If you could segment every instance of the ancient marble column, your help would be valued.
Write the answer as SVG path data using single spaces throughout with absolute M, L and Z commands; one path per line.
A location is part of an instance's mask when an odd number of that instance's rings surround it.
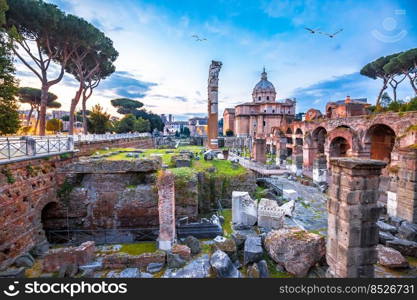
M 331 159 L 332 173 L 332 184 L 329 189 L 328 214 L 328 236 L 326 252 L 327 261 L 329 265 L 328 276 L 341 278 L 374 277 L 374 265 L 378 259 L 375 247 L 378 243 L 379 238 L 376 223 L 380 213 L 380 208 L 377 204 L 379 194 L 378 190 L 380 179 L 381 170 L 386 166 L 385 162 L 373 160 L 366 160 L 355 158 L 337 158 Z
M 404 148 L 399 150 L 399 161 L 398 178 L 396 199 L 396 216 L 404 219 L 412 223 L 417 223 L 417 149 L 408 148 Z
M 253 148 L 252 146 L 253 151 L 252 155 L 254 160 L 260 163 L 265 164 L 267 159 L 266 158 L 266 140 L 264 139 L 254 139 L 253 144 Z
M 209 71 L 208 88 L 208 140 L 207 144 L 209 149 L 218 149 L 218 89 L 219 73 L 222 67 L 222 63 L 218 61 L 212 61 Z
M 326 156 L 324 155 L 320 155 L 315 158 L 313 165 L 313 181 L 318 184 L 327 182 L 327 163 Z
M 157 184 L 159 200 L 158 199 L 159 221 L 159 227 L 158 248 L 162 250 L 169 251 L 174 243 L 176 235 L 175 224 L 175 195 L 174 176 L 171 171 L 164 171 L 159 175 Z

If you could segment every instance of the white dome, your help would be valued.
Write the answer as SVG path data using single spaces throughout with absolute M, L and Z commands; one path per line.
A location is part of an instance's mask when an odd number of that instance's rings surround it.
M 264 69 L 263 73 L 262 74 L 260 82 L 257 83 L 254 88 L 252 94 L 254 103 L 255 102 L 275 102 L 276 96 L 276 92 L 275 88 L 273 84 L 267 80 L 267 74 Z

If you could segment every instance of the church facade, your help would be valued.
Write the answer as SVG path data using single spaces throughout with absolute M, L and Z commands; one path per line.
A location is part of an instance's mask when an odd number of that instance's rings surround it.
M 224 122 L 224 132 L 232 130 L 235 136 L 240 137 L 266 138 L 273 134 L 274 129 L 284 127 L 291 123 L 295 117 L 296 102 L 295 99 L 286 99 L 282 101 L 276 101 L 277 93 L 273 84 L 268 80 L 265 68 L 261 75 L 261 79 L 254 87 L 252 95 L 252 101 L 240 104 L 233 108 L 226 108 L 223 114 Z

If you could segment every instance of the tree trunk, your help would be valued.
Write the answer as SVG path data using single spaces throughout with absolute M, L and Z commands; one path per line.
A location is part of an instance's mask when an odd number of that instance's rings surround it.
M 84 134 L 88 134 L 88 126 L 86 112 L 86 104 L 87 98 L 85 97 L 83 97 L 82 104 L 82 110 L 83 126 L 83 130 Z
M 417 95 L 417 86 L 415 82 L 415 78 L 412 78 L 408 73 L 408 77 L 410 81 L 410 83 L 416 95 Z
M 393 101 L 396 102 L 397 102 L 397 86 L 393 87 Z
M 69 135 L 73 135 L 74 133 L 75 115 L 75 111 L 78 103 L 81 96 L 82 91 L 82 87 L 81 84 L 76 94 L 74 99 L 72 99 L 71 103 L 69 119 Z
M 37 109 L 37 117 L 34 130 L 34 135 L 38 134 L 37 133 L 37 129 L 39 124 L 40 116 L 40 111 L 41 110 Z
M 41 103 L 40 108 L 39 123 L 40 128 L 39 131 L 39 135 L 44 136 L 45 136 L 46 132 L 46 113 L 48 101 L 48 97 L 49 85 L 45 84 L 42 84 L 41 93 Z
M 30 124 L 30 120 L 33 112 L 34 106 L 33 108 L 32 104 L 27 118 L 27 126 L 31 125 Z
M 387 82 L 388 81 L 384 80 L 384 84 L 380 92 L 376 101 L 376 105 L 377 107 L 380 106 L 380 101 L 384 92 L 387 88 Z

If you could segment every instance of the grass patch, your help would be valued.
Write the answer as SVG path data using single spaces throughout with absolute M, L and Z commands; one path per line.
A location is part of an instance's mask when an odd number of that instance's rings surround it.
M 265 188 L 258 186 L 257 185 L 255 192 L 255 196 L 254 194 L 255 199 L 260 200 L 261 198 L 265 198 L 266 194 L 266 188 Z
M 282 272 L 278 271 L 276 267 L 276 263 L 266 254 L 264 256 L 264 260 L 266 261 L 268 268 L 269 274 L 269 278 L 292 278 L 295 277 L 286 272 Z
M 139 255 L 145 253 L 151 253 L 156 251 L 157 247 L 156 242 L 138 242 L 140 243 L 128 244 L 123 244 L 120 250 L 120 252 L 126 253 L 132 255 Z
M 230 209 L 223 209 L 221 213 L 221 214 L 224 218 L 224 222 L 223 226 L 224 236 L 226 237 L 230 237 L 233 232 L 232 225 L 232 210 Z

